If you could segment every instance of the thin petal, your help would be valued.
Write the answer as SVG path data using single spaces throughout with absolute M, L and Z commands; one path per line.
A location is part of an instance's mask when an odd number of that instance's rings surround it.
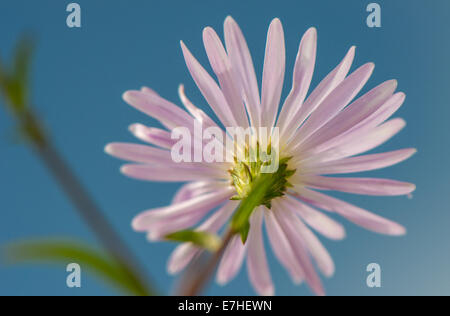
M 138 123 L 136 123 L 129 126 L 129 130 L 134 136 L 140 140 L 159 147 L 167 149 L 171 149 L 177 140 L 171 139 L 171 135 L 168 131 L 156 128 L 151 128 Z
M 237 76 L 232 67 L 231 62 L 220 39 L 216 33 L 212 28 L 208 27 L 203 30 L 203 38 L 204 44 L 211 66 L 219 81 L 221 89 L 239 126 L 245 128 L 249 126 L 249 124 L 239 85 L 239 81 L 237 80 Z
M 306 119 L 323 101 L 346 77 L 353 61 L 355 52 L 355 47 L 351 47 L 344 58 L 338 66 L 322 80 L 318 86 L 313 90 L 311 94 L 294 115 L 290 119 L 288 115 L 285 120 L 290 120 L 287 124 L 280 121 L 279 127 L 282 128 L 286 124 L 283 135 L 280 134 L 283 139 L 289 140 L 296 131 L 298 127 L 302 125 Z
M 226 284 L 237 275 L 242 265 L 246 250 L 246 246 L 242 242 L 240 236 L 236 235 L 231 240 L 229 244 L 225 250 L 218 267 L 216 278 L 216 282 L 221 285 L 225 285 Z
M 281 207 L 284 207 L 284 213 L 283 213 L 287 220 L 289 220 L 294 228 L 300 236 L 300 238 L 304 241 L 307 248 L 309 252 L 314 259 L 317 265 L 320 270 L 325 276 L 329 277 L 333 275 L 335 270 L 334 262 L 328 252 L 317 238 L 303 223 L 295 214 L 295 210 L 292 210 L 290 206 L 285 199 L 281 199 L 280 202 Z
M 195 58 L 182 41 L 181 45 L 186 64 L 192 77 L 208 103 L 212 109 L 224 126 L 238 126 L 232 114 L 229 106 L 222 92 L 217 84 L 214 80 Z
M 213 181 L 199 181 L 195 182 L 191 182 L 184 185 L 177 191 L 172 200 L 172 204 L 176 204 L 190 199 L 196 196 L 203 194 L 212 192 L 220 188 L 227 186 L 227 183 L 223 182 Z
M 170 274 L 174 274 L 179 272 L 185 268 L 197 254 L 199 254 L 203 250 L 190 243 L 184 243 L 176 248 L 172 253 L 169 259 L 168 264 L 168 270 Z M 212 233 L 216 233 L 228 220 L 230 218 L 238 203 L 237 201 L 229 201 L 219 210 L 212 215 L 202 224 L 196 229 L 199 231 L 206 231 Z
M 260 103 L 259 91 L 253 63 L 247 44 L 241 30 L 235 21 L 229 16 L 225 19 L 224 28 L 226 48 L 232 64 L 233 69 L 235 69 L 240 81 L 242 85 L 242 91 L 247 108 L 247 111 L 249 115 L 253 126 L 261 126 L 260 123 L 261 108 Z
M 296 260 L 294 253 L 291 246 L 272 211 L 268 211 L 270 212 L 265 212 L 265 220 L 266 228 L 270 243 L 273 251 L 275 255 L 289 273 L 295 284 L 299 284 L 304 278 L 304 273 L 301 267 Z
M 297 130 L 296 134 L 298 137 L 294 136 L 296 147 L 304 141 L 326 123 L 331 119 L 353 99 L 366 83 L 372 73 L 375 65 L 371 63 L 367 63 L 359 68 L 350 75 L 337 87 L 333 90 L 315 110 L 304 124 Z
M 191 116 L 179 107 L 155 94 L 138 91 L 128 91 L 123 94 L 123 99 L 129 104 L 148 115 L 158 120 L 167 128 L 171 130 L 172 129 L 179 126 L 186 126 L 184 127 L 192 126 L 193 120 Z
M 200 251 L 200 249 L 196 248 L 193 244 L 189 243 L 184 243 L 176 247 L 168 259 L 167 268 L 168 273 L 173 275 L 178 273 L 184 269 Z
M 314 70 L 316 56 L 317 40 L 317 32 L 315 28 L 310 28 L 304 35 L 301 40 L 294 68 L 292 88 L 282 108 L 277 124 L 281 129 L 280 134 L 282 138 L 288 130 L 293 129 L 295 130 L 299 125 L 294 125 L 298 123 L 299 115 L 301 114 L 300 109 L 302 106 L 310 85 Z
M 351 129 L 374 113 L 391 97 L 397 86 L 397 80 L 389 80 L 372 89 L 344 109 L 326 124 L 319 129 L 306 141 L 298 148 L 304 152 L 312 148 L 316 151 L 320 151 L 319 145 L 322 145 L 328 143 L 332 143 L 335 138 Z
M 308 186 L 319 189 L 332 190 L 340 191 L 350 193 L 367 195 L 386 196 L 405 195 L 409 194 L 415 190 L 415 184 L 388 179 L 368 178 L 334 178 L 318 176 L 308 176 L 303 179 L 303 182 Z
M 389 152 L 365 155 L 356 157 L 344 158 L 339 160 L 315 164 L 311 162 L 308 166 L 304 166 L 305 169 L 300 173 L 309 174 L 313 173 L 318 174 L 332 174 L 351 173 L 374 170 L 388 167 L 401 162 L 411 157 L 417 150 L 413 148 L 403 149 Z
M 361 154 L 373 149 L 381 145 L 390 139 L 406 126 L 406 122 L 400 118 L 395 118 L 367 132 L 361 134 L 359 138 L 352 137 L 352 140 L 338 146 L 329 149 L 316 155 L 311 156 L 310 160 L 315 160 L 316 162 L 323 161 L 330 161 Z
M 128 143 L 109 143 L 105 148 L 105 152 L 117 158 L 130 161 L 136 162 L 147 163 L 170 162 L 172 161 L 170 152 L 166 150 L 161 149 L 144 145 Z
M 147 181 L 181 182 L 184 182 L 200 180 L 224 179 L 228 176 L 222 170 L 218 169 L 209 168 L 205 166 L 194 163 L 182 164 L 169 163 L 165 164 L 152 165 L 132 164 L 126 164 L 121 167 L 120 171 L 127 176 L 136 179 Z
M 362 227 L 375 232 L 383 234 L 396 236 L 405 234 L 406 232 L 405 228 L 397 223 L 374 214 L 353 205 L 321 193 L 304 188 L 294 188 L 296 191 L 295 196 L 304 201 L 322 209 L 339 214 L 348 220 Z
M 315 293 L 322 296 L 326 294 L 325 293 L 321 281 L 309 257 L 308 251 L 304 241 L 301 237 L 296 228 L 290 220 L 289 216 L 286 216 L 285 212 L 280 212 L 279 210 L 274 212 L 275 215 L 278 221 L 286 235 L 293 250 L 297 260 L 300 264 L 305 274 L 305 281 L 313 291 Z
M 266 258 L 262 236 L 262 228 L 263 214 L 264 210 L 260 207 L 254 211 L 250 219 L 250 229 L 247 242 L 248 244 L 248 248 L 247 267 L 250 281 L 258 294 L 265 296 L 270 296 L 274 295 L 274 288 Z
M 335 240 L 340 240 L 344 239 L 346 235 L 344 227 L 339 223 L 322 213 L 292 197 L 288 195 L 285 202 L 290 204 L 292 209 L 299 215 L 302 220 L 312 228 L 324 236 L 330 239 Z
M 263 73 L 261 96 L 262 122 L 262 126 L 270 128 L 274 125 L 278 110 L 279 103 L 284 80 L 285 66 L 285 50 L 284 35 L 282 25 L 279 19 L 274 19 L 271 23 L 268 31 Z
M 185 217 L 194 214 L 203 213 L 207 212 L 225 201 L 232 196 L 234 189 L 230 187 L 218 191 L 198 196 L 180 203 L 156 209 L 145 211 L 141 213 L 133 219 L 132 226 L 137 231 L 142 231 L 149 230 L 155 223 L 159 224 L 161 219 L 168 221 L 181 216 Z

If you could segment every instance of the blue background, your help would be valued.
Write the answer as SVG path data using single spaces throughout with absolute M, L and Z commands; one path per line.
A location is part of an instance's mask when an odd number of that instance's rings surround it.
M 203 108 L 208 108 L 186 70 L 178 42 L 182 38 L 199 60 L 210 70 L 201 40 L 201 29 L 210 24 L 221 36 L 224 17 L 231 15 L 237 20 L 248 40 L 259 79 L 261 75 L 267 27 L 272 18 L 279 17 L 285 29 L 287 52 L 287 79 L 283 96 L 287 93 L 299 40 L 304 31 L 312 25 L 318 28 L 318 56 L 313 85 L 317 84 L 341 59 L 352 44 L 358 46 L 354 67 L 368 61 L 376 62 L 375 72 L 363 92 L 385 80 L 395 78 L 399 80 L 399 90 L 407 93 L 407 101 L 396 115 L 407 119 L 407 128 L 379 150 L 414 147 L 420 151 L 413 158 L 397 166 L 365 174 L 415 182 L 418 188 L 411 200 L 405 197 L 367 197 L 339 194 L 334 195 L 405 224 L 409 234 L 400 238 L 380 236 L 345 222 L 348 237 L 342 243 L 322 239 L 335 260 L 337 274 L 324 282 L 328 295 L 429 295 L 450 294 L 450 233 L 449 136 L 450 92 L 448 75 L 450 70 L 449 14 L 450 2 L 444 0 L 424 1 L 378 1 L 382 8 L 382 28 L 372 30 L 366 26 L 366 6 L 370 1 L 353 0 L 339 1 L 204 1 L 127 1 L 79 0 L 82 10 L 82 29 L 69 29 L 66 25 L 66 6 L 70 1 L 42 1 L 6 0 L 0 2 L 0 52 L 3 59 L 10 58 L 15 43 L 22 32 L 31 30 L 39 39 L 32 74 L 33 101 L 59 149 L 96 199 L 116 228 L 144 264 L 162 291 L 170 292 L 176 281 L 165 272 L 166 260 L 175 245 L 166 243 L 148 244 L 144 235 L 133 232 L 130 226 L 131 218 L 141 210 L 168 204 L 178 185 L 141 182 L 126 178 L 119 173 L 120 162 L 103 153 L 104 145 L 111 141 L 135 141 L 126 128 L 133 122 L 155 124 L 153 120 L 127 106 L 120 97 L 125 90 L 148 85 L 170 100 L 178 102 L 176 90 L 179 83 L 185 83 L 188 95 Z M 3 108 L 0 112 L 0 194 L 1 198 L 0 245 L 18 240 L 51 236 L 75 237 L 92 243 L 96 241 L 55 182 L 28 148 L 13 141 L 15 125 L 9 114 Z M 118 293 L 91 276 L 83 275 L 82 289 L 68 289 L 65 284 L 65 266 L 30 265 L 13 267 L 2 264 L 0 268 L 0 294 L 42 295 L 109 295 Z M 294 286 L 268 249 L 271 270 L 278 295 L 310 295 L 306 285 Z M 238 277 L 225 287 L 213 284 L 206 293 L 216 295 L 253 295 L 246 273 L 243 268 Z M 366 266 L 372 262 L 380 263 L 382 270 L 382 288 L 372 290 L 366 286 Z

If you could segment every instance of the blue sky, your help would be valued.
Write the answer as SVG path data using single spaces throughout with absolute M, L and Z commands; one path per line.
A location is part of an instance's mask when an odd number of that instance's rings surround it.
M 311 26 L 318 28 L 318 53 L 313 87 L 337 64 L 351 45 L 358 46 L 353 68 L 371 60 L 376 64 L 374 73 L 363 92 L 388 79 L 396 78 L 408 98 L 396 116 L 406 119 L 408 125 L 402 132 L 378 150 L 417 147 L 419 152 L 405 163 L 365 175 L 393 178 L 416 183 L 417 189 L 411 200 L 405 197 L 369 197 L 335 194 L 353 203 L 400 222 L 408 228 L 408 234 L 400 238 L 385 237 L 368 232 L 344 221 L 348 234 L 343 242 L 323 241 L 335 260 L 336 275 L 323 281 L 329 295 L 351 295 L 450 294 L 449 191 L 450 165 L 446 162 L 450 152 L 447 138 L 449 134 L 450 95 L 448 72 L 450 68 L 449 13 L 450 3 L 444 0 L 426 1 L 376 1 L 381 5 L 382 27 L 376 30 L 365 25 L 367 1 L 269 1 L 265 0 L 191 1 L 78 1 L 82 10 L 82 28 L 70 29 L 65 25 L 67 1 L 49 1 L 4 0 L 0 4 L 0 52 L 3 59 L 8 58 L 19 36 L 29 30 L 39 39 L 32 73 L 33 103 L 58 148 L 93 195 L 115 227 L 144 264 L 160 289 L 169 293 L 176 281 L 165 272 L 166 259 L 175 245 L 166 243 L 148 244 L 143 235 L 133 232 L 130 226 L 131 218 L 142 210 L 167 204 L 178 185 L 140 182 L 123 177 L 119 172 L 121 162 L 106 155 L 102 150 L 109 141 L 134 141 L 126 128 L 132 123 L 157 124 L 152 120 L 128 106 L 120 98 L 124 91 L 147 85 L 177 104 L 177 84 L 184 83 L 192 100 L 206 110 L 206 105 L 185 67 L 179 44 L 181 38 L 205 67 L 210 70 L 200 36 L 204 26 L 213 26 L 221 36 L 223 21 L 227 15 L 233 15 L 243 30 L 252 52 L 258 77 L 261 78 L 267 27 L 273 17 L 280 17 L 285 30 L 287 55 L 287 79 L 282 96 L 286 96 L 299 41 L 304 31 Z M 39 161 L 28 148 L 14 142 L 14 123 L 7 111 L 0 109 L 0 182 L 2 207 L 0 225 L 0 245 L 17 240 L 52 236 L 75 238 L 95 244 L 96 240 Z M 89 295 L 108 295 L 118 293 L 86 274 L 81 289 L 68 289 L 65 284 L 65 266 L 11 266 L 0 265 L 0 294 Z M 306 286 L 294 286 L 269 250 L 269 260 L 277 295 L 310 295 Z M 212 285 L 206 293 L 214 295 L 254 295 L 244 270 L 227 286 Z M 382 288 L 370 289 L 365 285 L 366 267 L 371 262 L 380 263 L 382 270 Z

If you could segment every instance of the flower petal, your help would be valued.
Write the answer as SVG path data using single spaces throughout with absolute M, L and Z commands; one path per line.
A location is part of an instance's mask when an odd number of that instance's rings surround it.
M 339 223 L 322 213 L 292 197 L 287 195 L 286 199 L 286 203 L 290 204 L 292 210 L 296 212 L 305 223 L 318 232 L 324 236 L 330 239 L 335 240 L 340 240 L 344 239 L 346 235 L 344 227 Z
M 265 212 L 265 221 L 267 233 L 274 253 L 277 258 L 289 273 L 295 284 L 301 283 L 304 278 L 304 273 L 300 265 L 298 264 L 291 246 L 272 211 L 268 211 L 270 212 Z
M 274 295 L 274 288 L 266 258 L 262 235 L 263 208 L 259 207 L 253 211 L 253 213 L 250 219 L 250 229 L 247 242 L 248 244 L 247 268 L 250 281 L 257 292 L 261 295 L 266 296 L 270 296 Z
M 389 80 L 372 89 L 345 108 L 332 119 L 318 130 L 307 140 L 299 146 L 299 150 L 305 152 L 312 149 L 317 152 L 321 150 L 320 145 L 325 146 L 330 143 L 333 143 L 333 140 L 340 135 L 350 130 L 374 113 L 391 97 L 397 86 L 397 80 Z
M 285 139 L 289 141 L 299 127 L 303 124 L 306 119 L 324 100 L 346 77 L 353 61 L 355 51 L 355 47 L 351 47 L 344 58 L 338 66 L 323 79 L 297 111 L 290 119 L 287 114 L 285 119 L 287 123 L 286 126 L 282 118 L 278 125 L 282 129 L 284 124 L 284 134 L 280 133 L 281 139 Z
M 172 204 L 176 204 L 190 199 L 198 195 L 209 193 L 221 188 L 225 187 L 229 184 L 225 182 L 213 181 L 198 181 L 196 182 L 191 182 L 184 185 L 177 191 L 172 200 Z
M 304 242 L 309 252 L 314 259 L 317 265 L 320 270 L 325 276 L 329 277 L 333 275 L 335 270 L 334 262 L 328 252 L 317 238 L 295 214 L 295 210 L 291 209 L 290 205 L 286 201 L 285 199 L 280 199 L 279 203 L 283 209 L 283 215 L 289 220 L 299 236 Z
M 127 176 L 136 179 L 147 181 L 179 182 L 184 182 L 200 180 L 222 179 L 226 179 L 226 173 L 219 169 L 213 169 L 201 164 L 195 163 L 180 164 L 172 163 L 163 164 L 159 163 L 159 164 L 146 165 L 140 164 L 126 164 L 121 167 L 120 171 Z
M 237 126 L 237 123 L 223 94 L 219 87 L 212 77 L 208 73 L 195 58 L 182 41 L 181 45 L 186 64 L 193 79 L 208 103 L 214 112 L 225 127 L 232 126 Z
M 350 193 L 368 195 L 384 196 L 407 195 L 416 189 L 415 184 L 388 179 L 370 178 L 334 178 L 318 176 L 308 176 L 303 179 L 303 182 L 308 186 L 319 189 L 329 190 L 333 190 Z
M 168 223 L 178 217 L 188 217 L 194 214 L 204 214 L 225 201 L 233 195 L 234 189 L 235 188 L 229 187 L 213 192 L 198 196 L 180 203 L 160 208 L 145 211 L 141 213 L 133 219 L 132 226 L 136 231 L 143 231 L 150 230 L 154 224 L 161 224 L 161 219 Z
M 242 265 L 246 250 L 246 246 L 242 243 L 240 235 L 235 235 L 231 240 L 229 244 L 226 248 L 219 264 L 216 277 L 216 282 L 221 285 L 225 285 L 226 284 L 237 275 Z
M 171 149 L 177 140 L 171 139 L 171 135 L 168 131 L 156 128 L 151 128 L 138 123 L 136 123 L 129 126 L 129 130 L 134 136 L 140 140 L 159 147 L 167 149 Z
M 364 153 L 377 147 L 386 142 L 404 128 L 407 122 L 400 118 L 396 118 L 380 125 L 367 132 L 361 134 L 358 138 L 352 137 L 352 140 L 338 146 L 329 149 L 316 155 L 312 155 L 308 160 L 315 160 L 315 162 L 336 160 Z
M 279 19 L 275 18 L 271 23 L 268 30 L 266 47 L 263 74 L 261 96 L 262 121 L 261 126 L 269 128 L 273 126 L 278 112 L 279 103 L 284 80 L 285 66 L 285 50 L 284 35 L 282 25 Z
M 372 73 L 375 65 L 371 63 L 367 63 L 356 70 L 345 79 L 327 96 L 306 121 L 297 131 L 293 139 L 294 141 L 293 146 L 297 147 L 321 127 L 331 119 L 353 99 L 366 83 Z
M 175 274 L 179 272 L 185 268 L 191 261 L 196 255 L 203 251 L 203 250 L 197 247 L 191 243 L 185 243 L 178 246 L 172 253 L 169 259 L 168 264 L 168 270 L 170 274 Z M 229 201 L 219 210 L 212 215 L 202 224 L 196 229 L 199 231 L 206 231 L 212 233 L 216 233 L 228 220 L 230 218 L 238 203 L 237 201 Z
M 105 152 L 117 158 L 130 161 L 137 162 L 145 163 L 172 162 L 170 151 L 165 150 L 145 145 L 128 143 L 109 143 L 105 148 Z
M 407 232 L 404 227 L 392 221 L 345 202 L 321 193 L 304 188 L 294 187 L 296 191 L 293 195 L 304 201 L 322 209 L 339 214 L 348 220 L 362 227 L 375 232 L 383 234 L 396 236 L 403 235 Z
M 303 36 L 299 46 L 294 68 L 292 88 L 281 110 L 277 125 L 281 129 L 280 134 L 282 139 L 285 135 L 285 133 L 292 129 L 295 130 L 299 126 L 298 121 L 299 115 L 301 114 L 300 110 L 304 101 L 310 85 L 314 70 L 316 56 L 317 40 L 317 32 L 315 28 L 310 28 Z M 291 136 L 287 136 L 288 139 Z
M 178 126 L 188 127 L 193 125 L 193 120 L 191 116 L 179 107 L 155 94 L 138 91 L 128 91 L 123 94 L 123 99 L 129 104 L 148 115 L 160 121 L 164 126 L 170 130 Z
M 229 15 L 224 22 L 224 31 L 226 48 L 232 64 L 232 67 L 236 72 L 242 86 L 243 94 L 247 109 L 252 125 L 257 127 L 260 126 L 260 122 L 261 110 L 259 92 L 257 81 L 252 59 L 246 42 L 241 30 L 235 21 Z
M 340 159 L 340 160 L 314 164 L 313 162 L 309 162 L 308 165 L 304 165 L 304 169 L 300 171 L 303 174 L 332 174 L 351 173 L 374 170 L 388 167 L 401 162 L 412 156 L 417 150 L 413 148 L 403 149 L 389 152 L 365 155 L 361 156 Z
M 325 295 L 325 293 L 320 279 L 309 257 L 308 251 L 305 242 L 297 230 L 297 227 L 291 222 L 291 218 L 285 214 L 288 212 L 280 212 L 279 210 L 274 212 L 275 215 L 281 227 L 285 233 L 294 252 L 296 259 L 301 265 L 305 275 L 305 280 L 314 293 L 321 296 Z
M 204 44 L 211 66 L 219 81 L 221 89 L 229 105 L 234 117 L 241 128 L 242 127 L 247 128 L 249 125 L 244 103 L 243 104 L 242 94 L 238 84 L 237 76 L 232 67 L 231 62 L 220 39 L 216 33 L 212 28 L 208 27 L 203 30 L 203 38 Z

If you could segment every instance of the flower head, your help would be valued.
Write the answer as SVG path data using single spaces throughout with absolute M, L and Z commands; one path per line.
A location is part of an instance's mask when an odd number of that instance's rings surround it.
M 131 125 L 130 130 L 137 138 L 154 146 L 118 143 L 109 144 L 105 149 L 110 155 L 133 162 L 122 167 L 121 171 L 126 175 L 140 180 L 186 182 L 175 195 L 171 205 L 142 212 L 133 221 L 133 228 L 137 231 L 146 232 L 150 240 L 162 240 L 167 234 L 193 227 L 199 231 L 218 233 L 228 222 L 239 204 L 254 188 L 258 179 L 263 179 L 269 188 L 250 215 L 248 236 L 244 243 L 238 235 L 233 237 L 224 252 L 217 273 L 217 283 L 226 284 L 237 274 L 246 258 L 250 281 L 258 293 L 264 295 L 274 294 L 274 288 L 267 262 L 262 233 L 263 221 L 275 255 L 297 284 L 304 280 L 317 295 L 325 294 L 314 265 L 326 276 L 334 275 L 334 265 L 331 257 L 311 229 L 331 239 L 340 240 L 346 236 L 343 226 L 320 211 L 335 213 L 356 224 L 374 232 L 390 235 L 402 235 L 406 231 L 401 225 L 321 192 L 331 190 L 368 195 L 407 195 L 416 188 L 413 184 L 386 179 L 329 176 L 373 170 L 390 166 L 409 158 L 416 149 L 403 149 L 384 153 L 364 154 L 390 139 L 406 125 L 401 118 L 389 119 L 404 102 L 405 94 L 395 91 L 398 85 L 395 80 L 386 81 L 353 101 L 369 78 L 374 68 L 373 63 L 367 63 L 348 75 L 356 48 L 351 47 L 341 62 L 308 94 L 315 64 L 317 35 L 315 28 L 310 28 L 302 38 L 293 70 L 292 87 L 279 112 L 285 69 L 285 51 L 283 29 L 279 19 L 272 20 L 268 32 L 261 90 L 260 94 L 251 56 L 242 32 L 234 20 L 229 16 L 225 22 L 225 46 L 212 28 L 204 28 L 203 39 L 207 55 L 218 82 L 211 77 L 182 42 L 181 46 L 187 66 L 195 82 L 220 122 L 216 123 L 185 96 L 183 85 L 179 90 L 180 98 L 187 111 L 166 100 L 149 88 L 125 92 L 124 98 L 129 104 L 161 122 L 165 129 L 150 128 L 140 124 Z M 171 133 L 180 126 L 193 133 L 198 123 L 205 127 L 232 127 L 277 129 L 279 136 L 275 152 L 261 143 L 258 131 L 250 136 L 257 139 L 253 147 L 247 142 L 236 150 L 244 153 L 245 159 L 214 161 L 174 162 L 171 153 L 177 142 Z M 169 259 L 168 267 L 169 273 L 177 273 L 186 267 L 202 250 L 191 243 L 184 243 L 177 247 Z M 274 161 L 276 152 L 277 168 L 264 178 L 261 169 Z M 228 151 L 220 134 L 215 136 L 215 151 Z M 194 147 L 209 142 L 195 135 L 189 146 Z M 270 144 L 274 144 L 274 133 L 269 133 Z M 221 129 L 222 136 L 228 139 L 230 134 Z M 255 159 L 247 160 L 253 150 Z

